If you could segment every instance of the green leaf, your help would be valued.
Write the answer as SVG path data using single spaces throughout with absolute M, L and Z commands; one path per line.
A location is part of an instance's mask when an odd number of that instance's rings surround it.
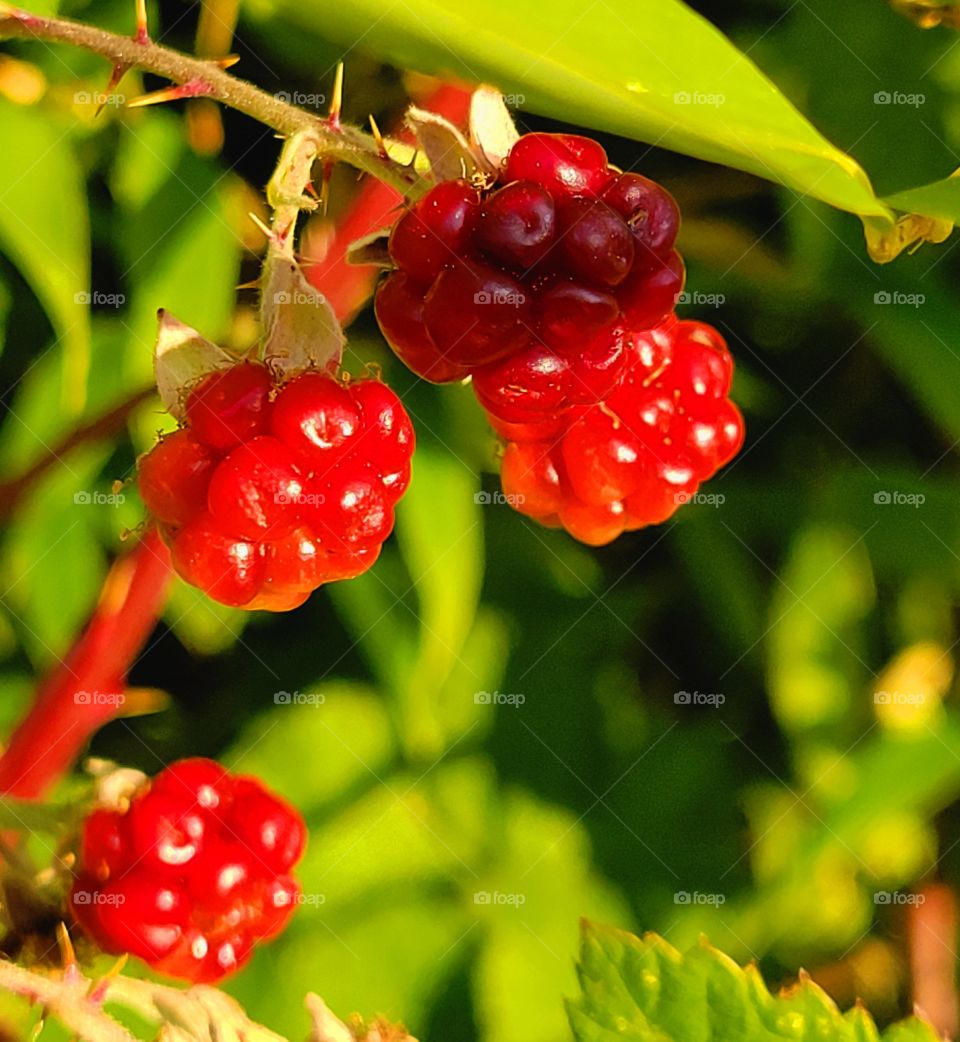
M 3 127 L 4 159 L 0 166 L 0 247 L 14 262 L 45 309 L 58 340 L 62 342 L 65 373 L 63 404 L 72 412 L 79 412 L 84 403 L 90 348 L 90 326 L 89 321 L 90 237 L 87 199 L 79 164 L 66 134 L 51 121 L 26 108 L 0 100 L 0 123 Z
M 960 220 L 960 178 L 952 176 L 935 182 L 899 192 L 887 197 L 884 201 L 887 205 L 904 212 L 920 214 L 938 219 L 956 222 Z
M 344 0 L 333 13 L 292 0 L 252 0 L 253 15 L 266 19 L 277 15 L 385 56 L 398 65 L 475 82 L 486 79 L 532 111 L 674 149 L 702 159 L 742 169 L 854 213 L 890 221 L 889 211 L 876 197 L 864 170 L 849 156 L 828 142 L 745 55 L 705 19 L 677 0 L 611 0 L 588 10 L 577 0 L 554 0 L 519 6 L 511 0 L 487 0 L 467 6 L 459 0 L 424 0 L 414 12 L 404 5 L 386 8 L 377 0 Z
M 704 943 L 682 954 L 657 935 L 637 937 L 625 931 L 584 921 L 578 970 L 583 996 L 567 1003 L 570 1023 L 577 1042 L 612 1042 L 616 1039 L 638 1042 L 775 1042 L 779 1040 L 830 1042 L 863 1042 L 880 1037 L 869 1015 L 860 1009 L 843 1016 L 828 995 L 804 973 L 797 984 L 773 997 L 753 966 L 743 969 L 719 951 Z M 932 1042 L 939 1037 L 930 1024 L 914 1017 L 890 1026 L 882 1035 L 883 1042 Z

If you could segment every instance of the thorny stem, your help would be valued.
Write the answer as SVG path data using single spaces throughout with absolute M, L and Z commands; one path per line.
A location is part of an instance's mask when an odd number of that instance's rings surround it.
M 317 138 L 319 154 L 326 159 L 342 161 L 391 185 L 404 195 L 417 196 L 425 187 L 414 170 L 385 156 L 372 137 L 335 119 L 325 119 L 307 112 L 228 73 L 215 62 L 192 57 L 150 41 L 121 35 L 66 19 L 35 15 L 0 1 L 0 38 L 22 38 L 72 45 L 100 55 L 122 69 L 135 67 L 159 75 L 244 113 L 286 136 L 307 130 Z

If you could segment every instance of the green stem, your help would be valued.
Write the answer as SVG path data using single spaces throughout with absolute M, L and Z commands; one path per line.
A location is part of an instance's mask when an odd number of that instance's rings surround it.
M 221 102 L 288 136 L 300 131 L 310 131 L 317 139 L 320 155 L 326 159 L 342 161 L 387 183 L 405 195 L 419 195 L 425 186 L 414 170 L 385 156 L 374 138 L 354 128 L 309 113 L 230 74 L 214 62 L 189 56 L 147 40 L 124 36 L 66 19 L 35 15 L 0 1 L 0 38 L 20 38 L 72 45 L 97 54 L 123 69 L 135 67 L 164 77 L 181 86 L 189 85 L 190 91 Z

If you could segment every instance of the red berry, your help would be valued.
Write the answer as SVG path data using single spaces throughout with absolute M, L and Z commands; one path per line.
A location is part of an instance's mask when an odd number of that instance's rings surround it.
M 556 195 L 598 194 L 609 180 L 606 153 L 598 143 L 581 135 L 534 133 L 522 136 L 514 145 L 508 157 L 503 176 L 504 181 L 528 180 L 537 182 Z
M 610 292 L 575 282 L 560 282 L 546 289 L 540 297 L 541 333 L 544 340 L 553 348 L 574 350 L 614 324 L 619 314 L 619 307 L 616 297 Z
M 210 513 L 203 513 L 186 525 L 174 538 L 172 548 L 173 563 L 177 571 L 187 582 L 199 587 L 214 599 L 231 606 L 243 606 L 253 598 L 262 583 L 266 567 L 263 549 L 260 544 L 227 534 Z
M 375 297 L 376 317 L 386 340 L 394 352 L 414 373 L 434 383 L 445 383 L 463 379 L 470 374 L 467 368 L 443 357 L 434 344 L 424 322 L 424 293 L 409 276 L 402 272 L 395 272 L 382 281 Z
M 553 198 L 546 189 L 531 181 L 517 181 L 495 191 L 483 202 L 474 239 L 477 246 L 495 260 L 522 271 L 529 269 L 542 258 L 553 243 L 556 227 L 556 218 Z
M 105 809 L 96 809 L 84 821 L 81 851 L 81 862 L 84 872 L 96 879 L 103 880 L 119 872 L 127 862 L 130 856 L 129 846 L 120 815 L 113 811 Z
M 526 348 L 513 354 L 501 361 L 477 370 L 473 379 L 473 387 L 478 400 L 488 411 L 499 419 L 521 424 L 540 421 L 555 414 L 567 405 L 570 382 L 570 364 L 568 359 L 539 342 L 530 342 Z
M 128 952 L 142 958 L 157 971 L 196 982 L 215 982 L 243 965 L 251 956 L 255 940 L 275 936 L 284 926 L 297 903 L 298 886 L 288 873 L 303 852 L 305 827 L 296 810 L 251 777 L 232 777 L 213 761 L 196 759 L 178 762 L 159 774 L 149 787 L 134 795 L 127 810 L 96 810 L 86 822 L 82 849 L 83 869 L 70 895 L 70 906 L 77 923 L 108 953 Z M 135 855 L 115 868 L 116 830 Z
M 389 243 L 390 254 L 396 264 L 413 279 L 426 287 L 437 277 L 443 267 L 457 263 L 468 250 L 471 234 L 477 218 L 479 198 L 478 190 L 465 181 L 446 181 L 436 185 L 399 220 L 391 232 Z
M 441 273 L 426 296 L 424 310 L 424 320 L 431 339 L 445 361 L 471 367 L 487 364 L 510 354 L 528 339 L 533 305 L 524 286 L 506 272 L 477 261 L 464 261 Z
M 361 412 L 364 428 L 357 449 L 358 456 L 371 463 L 380 473 L 383 484 L 392 502 L 396 502 L 404 493 L 410 481 L 410 462 L 415 446 L 415 433 L 408 414 L 399 398 L 387 385 L 378 380 L 368 379 L 359 381 L 350 387 L 351 397 Z
M 217 450 L 226 450 L 266 431 L 271 381 L 269 371 L 260 364 L 244 362 L 206 376 L 188 396 L 186 404 L 186 421 L 196 439 Z
M 602 201 L 583 197 L 571 197 L 560 200 L 557 209 L 557 242 L 555 263 L 560 259 L 565 270 L 596 284 L 615 287 L 627 277 L 633 264 L 635 248 L 633 235 L 622 217 Z
M 294 529 L 298 522 L 298 508 L 305 490 L 303 475 L 296 465 L 297 457 L 288 445 L 274 437 L 259 436 L 235 448 L 216 468 L 208 488 L 208 506 L 211 514 L 223 529 L 233 535 L 253 539 L 282 537 Z
M 129 953 L 150 962 L 162 958 L 175 948 L 182 938 L 184 925 L 189 915 L 189 904 L 183 888 L 179 883 L 141 869 L 105 885 L 79 879 L 71 894 L 71 908 L 78 921 L 95 937 L 110 937 L 112 950 Z
M 239 839 L 258 871 L 265 866 L 272 873 L 286 873 L 302 856 L 306 837 L 303 822 L 289 804 L 267 791 L 256 778 L 240 777 L 234 780 L 234 801 L 231 831 Z
M 209 450 L 194 439 L 190 430 L 177 430 L 162 438 L 138 463 L 138 483 L 144 505 L 157 520 L 172 525 L 182 525 L 205 508 L 207 488 L 215 465 L 215 458 Z
M 565 529 L 577 540 L 591 546 L 599 546 L 607 544 L 623 533 L 626 522 L 626 509 L 622 501 L 615 501 L 603 506 L 590 506 L 575 498 L 570 498 L 565 501 L 559 512 L 559 517 Z
M 638 248 L 637 262 L 646 269 L 654 266 L 657 258 L 665 258 L 672 249 L 680 223 L 680 213 L 675 201 L 663 187 L 643 176 L 635 173 L 623 173 L 614 178 L 602 193 L 603 200 L 626 220 L 635 237 Z
M 501 464 L 501 480 L 504 493 L 513 506 L 521 513 L 536 517 L 554 514 L 560 510 L 563 502 L 561 480 L 549 446 L 542 443 L 514 444 L 507 445 Z
M 622 310 L 630 327 L 636 330 L 648 329 L 653 327 L 672 311 L 683 288 L 685 269 L 680 255 L 674 251 L 651 272 L 636 266 L 627 279 L 618 289 L 618 298 Z
M 305 474 L 324 473 L 349 451 L 363 424 L 360 409 L 347 389 L 331 377 L 317 373 L 305 373 L 284 386 L 277 397 L 271 419 L 271 433 L 292 451 Z
M 378 474 L 372 467 L 348 460 L 336 467 L 317 484 L 317 506 L 310 512 L 310 523 L 324 548 L 337 552 L 348 552 L 370 548 L 383 542 L 392 531 L 394 520 L 393 510 Z

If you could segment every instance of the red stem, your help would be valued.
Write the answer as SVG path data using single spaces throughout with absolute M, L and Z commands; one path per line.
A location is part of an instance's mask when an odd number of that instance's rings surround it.
M 113 562 L 91 622 L 63 661 L 41 682 L 31 709 L 12 735 L 0 759 L 0 793 L 24 799 L 40 798 L 72 765 L 96 731 L 121 711 L 126 676 L 156 623 L 165 601 L 171 570 L 169 553 L 154 530 L 149 530 L 131 552 Z

